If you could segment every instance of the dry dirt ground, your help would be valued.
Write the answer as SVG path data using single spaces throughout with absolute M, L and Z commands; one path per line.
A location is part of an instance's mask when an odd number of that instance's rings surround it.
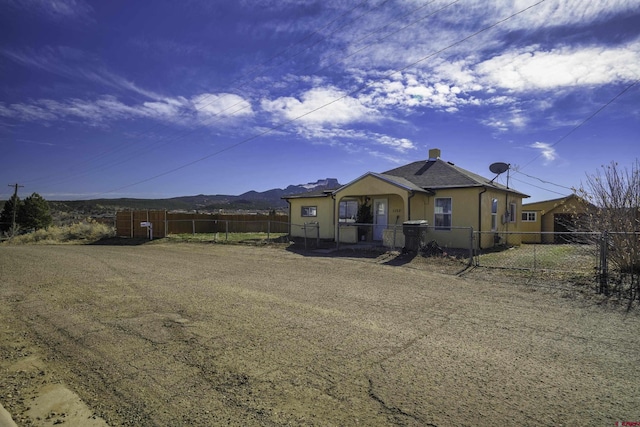
M 387 255 L 376 257 L 298 253 L 284 248 L 155 243 L 137 246 L 0 246 L 0 402 L 19 425 L 138 426 L 226 425 L 239 426 L 499 426 L 614 426 L 617 421 L 640 422 L 640 319 L 639 315 L 523 285 L 490 282 L 431 271 L 426 262 Z

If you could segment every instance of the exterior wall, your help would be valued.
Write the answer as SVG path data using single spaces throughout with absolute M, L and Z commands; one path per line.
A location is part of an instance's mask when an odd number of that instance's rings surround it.
M 481 223 L 479 229 L 474 227 L 475 231 L 481 231 L 479 244 L 479 248 L 486 249 L 500 244 L 511 245 L 519 245 L 523 242 L 521 234 L 510 235 L 503 233 L 521 231 L 522 197 L 502 191 L 490 189 L 484 192 L 476 189 L 476 201 L 481 191 Z M 503 216 L 510 207 L 511 203 L 516 203 L 515 222 L 504 221 Z M 497 210 L 497 225 L 496 230 L 492 230 L 492 203 L 493 199 L 497 199 L 498 203 Z M 473 223 L 478 224 L 477 217 L 478 213 L 476 208 L 475 213 L 476 219 Z M 497 235 L 500 240 L 495 240 Z
M 541 230 L 541 221 L 542 215 L 540 211 L 536 211 L 529 209 L 525 207 L 522 211 L 532 212 L 536 212 L 536 221 L 522 221 L 520 217 L 520 231 L 528 233 L 537 233 L 535 234 L 524 234 L 522 237 L 522 243 L 542 243 L 542 234 L 538 234 Z
M 492 199 L 498 199 L 497 233 L 511 231 L 519 231 L 521 222 L 520 215 L 522 208 L 522 198 L 510 193 L 494 190 L 483 191 L 482 187 L 439 190 L 435 196 L 417 195 L 411 199 L 411 220 L 426 220 L 430 226 L 428 239 L 437 241 L 441 247 L 467 248 L 469 244 L 469 238 L 468 231 L 455 228 L 458 227 L 473 227 L 473 231 L 482 231 L 480 244 L 482 248 L 493 247 L 496 243 L 494 239 L 494 233 L 490 233 L 491 229 L 491 211 Z M 436 230 L 431 227 L 435 225 L 435 214 L 434 207 L 436 198 L 452 198 L 452 230 Z M 513 201 L 516 205 L 515 222 L 509 222 L 503 223 L 502 216 L 508 207 Z M 521 245 L 521 237 L 517 235 L 509 235 L 506 240 L 498 242 L 513 245 Z M 481 210 L 482 214 L 480 228 L 478 224 L 478 206 L 481 202 Z
M 396 186 L 381 179 L 370 175 L 364 177 L 348 186 L 343 188 L 335 193 L 336 201 L 344 197 L 356 197 L 368 195 L 368 196 L 386 194 L 398 194 L 402 190 Z
M 334 239 L 333 217 L 334 213 L 334 200 L 329 196 L 322 197 L 314 197 L 289 199 L 290 205 L 290 220 L 291 228 L 290 232 L 292 237 L 305 237 L 305 224 L 319 223 L 320 239 Z M 302 217 L 302 206 L 315 206 L 317 210 L 317 217 Z M 311 227 L 307 227 L 306 232 L 308 238 L 316 238 L 316 230 Z
M 564 198 L 551 200 L 528 204 L 524 208 L 529 211 L 539 211 L 539 229 L 531 231 L 554 232 L 554 214 L 567 214 L 586 213 L 585 206 L 577 196 L 572 195 Z M 554 243 L 554 238 L 553 234 L 539 235 L 538 242 L 549 243 Z

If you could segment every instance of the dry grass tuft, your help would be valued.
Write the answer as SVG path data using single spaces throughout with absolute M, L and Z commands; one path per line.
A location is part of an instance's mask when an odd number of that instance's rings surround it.
M 115 231 L 114 227 L 96 222 L 90 219 L 81 222 L 63 226 L 53 226 L 46 229 L 42 229 L 26 234 L 16 236 L 8 241 L 9 244 L 54 244 L 77 243 L 91 243 L 101 239 L 115 236 Z

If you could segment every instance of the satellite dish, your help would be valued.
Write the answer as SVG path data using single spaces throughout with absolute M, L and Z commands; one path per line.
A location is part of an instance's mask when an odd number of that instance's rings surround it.
M 491 164 L 489 168 L 492 173 L 498 174 L 498 175 L 507 171 L 510 167 L 510 165 L 506 163 L 501 162 L 497 162 L 492 164 Z

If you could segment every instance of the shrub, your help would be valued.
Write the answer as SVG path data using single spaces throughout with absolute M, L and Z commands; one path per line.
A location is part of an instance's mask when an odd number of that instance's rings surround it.
M 65 226 L 53 226 L 46 229 L 40 229 L 30 233 L 14 237 L 10 242 L 16 244 L 26 244 L 41 243 L 50 244 L 79 242 L 80 243 L 94 242 L 104 238 L 116 236 L 114 227 L 104 224 L 98 223 L 90 219 L 84 221 Z

